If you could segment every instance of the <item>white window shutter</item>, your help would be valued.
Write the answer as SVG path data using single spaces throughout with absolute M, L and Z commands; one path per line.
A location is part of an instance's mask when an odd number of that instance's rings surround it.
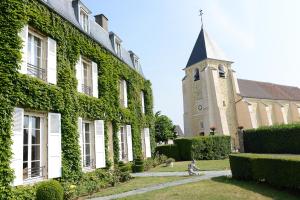
M 62 169 L 62 165 L 61 144 L 61 114 L 57 113 L 48 113 L 48 178 L 56 178 L 61 177 Z
M 83 90 L 82 91 L 83 77 L 83 72 L 82 59 L 80 55 L 79 58 L 79 59 L 77 63 L 76 64 L 76 76 L 78 83 L 77 88 L 78 92 L 82 92 Z
M 133 161 L 133 155 L 132 142 L 132 138 L 131 127 L 130 125 L 126 125 L 127 135 L 127 147 L 128 153 L 127 151 L 128 155 L 128 161 Z
M 23 44 L 22 42 L 23 47 L 21 51 L 22 55 L 22 58 L 21 67 L 19 71 L 19 72 L 23 74 L 27 74 L 27 67 L 28 51 L 28 25 L 25 25 L 19 34 L 20 38 L 21 37 Z
M 96 120 L 95 123 L 95 152 L 96 168 L 103 168 L 106 166 L 105 153 L 105 144 L 104 127 L 104 121 L 102 120 Z
M 80 150 L 80 154 L 81 166 L 83 169 L 83 139 L 82 124 L 82 119 L 80 116 L 78 119 L 78 133 L 79 137 L 78 139 Z
M 93 86 L 92 84 L 93 89 L 92 87 L 93 91 L 93 97 L 99 98 L 98 97 L 98 67 L 96 63 L 94 62 L 92 62 L 92 82 Z
M 124 79 L 123 81 L 123 85 L 124 89 L 123 87 L 124 95 L 124 107 L 127 108 L 128 106 L 127 91 L 127 83 Z
M 149 128 L 145 128 L 144 130 L 145 142 L 146 158 L 150 158 L 151 156 L 151 148 L 150 137 L 150 133 Z
M 121 162 L 122 158 L 122 152 L 121 139 L 121 133 L 120 129 L 117 133 L 118 138 L 119 142 L 119 159 Z
M 51 38 L 48 38 L 48 42 L 47 57 L 47 79 L 48 83 L 51 83 L 56 85 L 57 81 L 57 45 L 56 41 Z
M 20 108 L 16 108 L 14 109 L 13 118 L 13 125 L 12 130 L 13 128 L 12 142 L 13 140 L 12 149 L 12 154 L 13 152 L 11 163 L 11 167 L 14 171 L 14 174 L 15 178 L 13 184 L 15 186 L 24 184 L 23 183 L 23 132 L 24 114 L 24 110 Z

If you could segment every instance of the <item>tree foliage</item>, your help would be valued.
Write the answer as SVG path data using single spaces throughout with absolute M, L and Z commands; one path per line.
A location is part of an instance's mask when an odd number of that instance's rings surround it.
M 157 112 L 155 115 L 155 138 L 156 142 L 165 142 L 169 139 L 173 139 L 176 137 L 175 130 L 175 126 L 174 126 L 172 121 L 169 117 L 165 115 L 161 115 L 161 112 Z

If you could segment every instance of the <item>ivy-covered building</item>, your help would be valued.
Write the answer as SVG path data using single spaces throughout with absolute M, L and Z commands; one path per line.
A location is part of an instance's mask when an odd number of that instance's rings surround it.
M 114 33 L 108 31 L 108 20 L 103 14 L 92 17 L 91 11 L 79 0 L 2 0 L 0 6 L 1 13 L 0 20 L 0 147 L 0 194 L 9 193 L 11 185 L 20 185 L 34 183 L 41 180 L 61 177 L 65 180 L 76 180 L 84 172 L 99 168 L 107 168 L 120 161 L 128 162 L 138 157 L 151 157 L 151 143 L 153 143 L 153 108 L 151 84 L 143 75 L 138 56 L 132 51 L 126 51 L 122 46 L 122 40 Z

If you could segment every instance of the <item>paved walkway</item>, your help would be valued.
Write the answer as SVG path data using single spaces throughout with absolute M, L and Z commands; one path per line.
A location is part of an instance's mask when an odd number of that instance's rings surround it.
M 201 173 L 205 174 L 204 175 L 198 176 L 193 176 L 190 178 L 185 179 L 181 180 L 164 183 L 159 184 L 142 188 L 118 194 L 102 197 L 94 198 L 91 200 L 108 200 L 122 198 L 134 195 L 141 194 L 152 191 L 162 189 L 168 187 L 181 185 L 189 183 L 198 182 L 198 181 L 210 179 L 216 177 L 223 176 L 227 176 L 231 175 L 231 171 L 229 170 L 225 170 L 227 171 L 202 171 Z M 161 176 L 181 176 L 189 175 L 185 172 L 146 172 L 144 173 L 139 173 L 133 174 L 134 177 Z

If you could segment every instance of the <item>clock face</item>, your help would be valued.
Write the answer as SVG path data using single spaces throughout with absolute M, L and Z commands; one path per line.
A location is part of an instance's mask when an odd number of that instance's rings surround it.
M 199 111 L 202 111 L 203 108 L 202 105 L 199 105 L 198 108 Z

